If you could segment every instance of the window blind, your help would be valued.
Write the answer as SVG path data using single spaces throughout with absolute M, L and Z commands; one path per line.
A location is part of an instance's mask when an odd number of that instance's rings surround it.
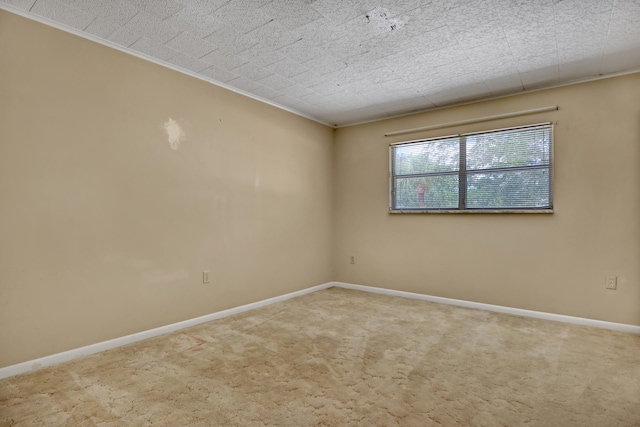
M 464 134 L 392 144 L 390 149 L 391 179 L 390 210 L 395 211 L 480 210 L 552 210 L 552 125 L 547 123 L 528 126 Z

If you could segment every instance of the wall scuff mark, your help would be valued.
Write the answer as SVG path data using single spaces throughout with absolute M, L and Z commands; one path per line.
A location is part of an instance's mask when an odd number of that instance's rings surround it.
M 186 136 L 179 123 L 171 118 L 170 118 L 164 123 L 163 127 L 167 135 L 170 146 L 172 150 L 177 150 L 182 142 L 186 140 Z

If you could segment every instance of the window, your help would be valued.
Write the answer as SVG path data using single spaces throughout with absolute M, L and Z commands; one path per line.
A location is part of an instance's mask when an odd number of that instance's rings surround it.
M 418 141 L 395 143 L 390 146 L 390 212 L 551 212 L 553 206 L 552 199 L 552 124 L 546 123 L 529 126 L 449 136 Z

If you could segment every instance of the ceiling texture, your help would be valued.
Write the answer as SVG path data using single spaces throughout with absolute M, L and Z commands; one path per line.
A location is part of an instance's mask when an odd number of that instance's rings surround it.
M 640 0 L 235 0 L 0 0 L 0 7 L 154 61 L 332 126 L 340 126 L 427 110 L 460 103 L 506 95 L 614 74 L 640 70 Z

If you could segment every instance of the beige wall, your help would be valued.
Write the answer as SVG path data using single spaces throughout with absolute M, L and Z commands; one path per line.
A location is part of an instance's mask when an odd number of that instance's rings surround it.
M 187 319 L 334 280 L 604 320 L 640 325 L 639 238 L 640 74 L 594 82 L 346 128 L 336 131 L 223 89 L 0 10 L 0 363 L 1 367 Z M 555 213 L 551 215 L 390 215 L 388 211 L 388 144 L 395 141 L 541 122 L 555 121 Z M 560 111 L 390 138 L 384 132 L 557 104 Z M 163 126 L 171 117 L 181 125 L 186 137 L 176 151 L 171 148 Z M 618 291 L 604 290 L 604 275 L 618 275 Z M 201 284 L 201 271 L 211 270 L 212 285 Z
M 640 73 L 405 117 L 339 129 L 336 133 L 334 192 L 335 212 L 334 280 L 527 309 L 640 325 L 640 166 Z M 501 214 L 388 214 L 388 144 L 394 142 L 543 122 L 555 122 L 555 214 Z M 386 132 L 541 107 L 559 104 L 560 111 L 386 138 Z M 618 275 L 618 291 L 604 290 L 606 274 Z M 350 255 L 357 257 L 354 265 L 349 264 Z
M 333 129 L 201 81 L 0 10 L 0 366 L 6 366 L 331 281 L 330 229 Z M 162 125 L 171 118 L 180 122 L 187 139 L 173 151 Z M 202 270 L 210 270 L 213 284 L 202 285 Z

